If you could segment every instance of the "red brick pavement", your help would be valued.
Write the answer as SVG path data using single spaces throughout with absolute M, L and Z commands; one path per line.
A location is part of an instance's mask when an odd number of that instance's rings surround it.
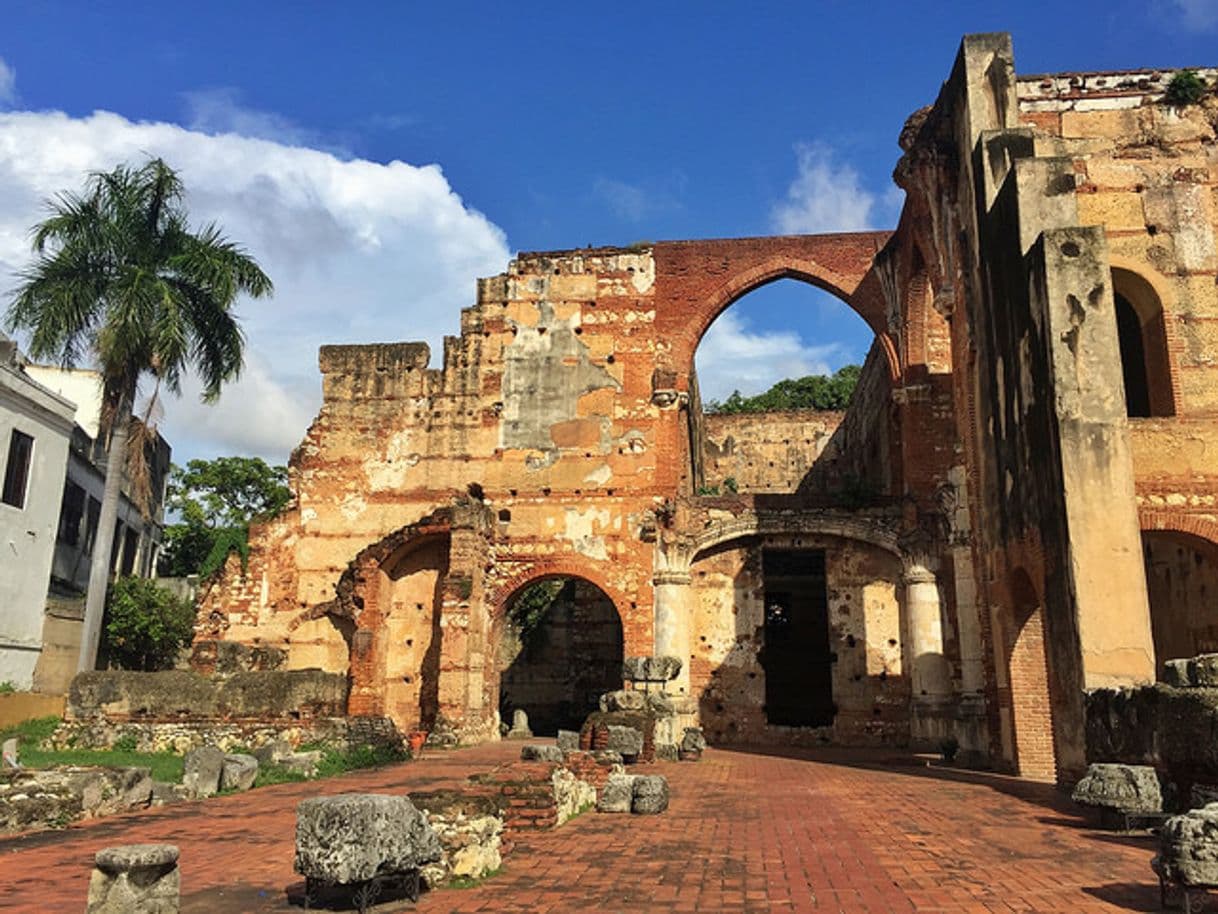
M 899 912 L 1101 912 L 1158 910 L 1158 892 L 1149 868 L 1151 840 L 1094 831 L 1052 787 L 993 776 L 916 766 L 907 760 L 829 750 L 774 755 L 710 749 L 698 764 L 661 764 L 652 768 L 668 775 L 674 794 L 668 813 L 657 818 L 585 814 L 564 827 L 521 839 L 500 873 L 477 888 L 441 890 L 424 896 L 417 909 L 424 914 L 591 912 L 752 912 L 873 914 Z M 0 911 L 82 911 L 93 853 L 102 846 L 164 840 L 180 845 L 184 912 L 297 912 L 285 892 L 300 883 L 292 871 L 294 807 L 302 797 L 320 792 L 420 790 L 454 782 L 516 754 L 519 745 L 499 744 L 434 755 L 419 762 L 306 785 L 289 785 L 0 840 Z

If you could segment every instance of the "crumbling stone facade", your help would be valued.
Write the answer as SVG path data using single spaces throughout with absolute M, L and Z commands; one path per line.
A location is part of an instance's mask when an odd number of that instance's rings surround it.
M 350 714 L 391 716 L 402 729 L 450 727 L 465 741 L 497 738 L 504 619 L 513 598 L 530 582 L 565 575 L 598 587 L 620 615 L 624 656 L 665 655 L 684 661 L 673 691 L 714 742 L 960 743 L 965 754 L 1029 776 L 1070 780 L 1082 773 L 1085 690 L 1148 683 L 1170 655 L 1208 650 L 1218 619 L 1213 583 L 1218 560 L 1218 257 L 1214 239 L 1217 100 L 1177 110 L 1162 101 L 1169 71 L 1017 77 L 1007 35 L 968 36 L 936 101 L 906 123 L 894 177 L 907 199 L 895 232 L 676 242 L 519 255 L 502 275 L 483 280 L 435 369 L 423 343 L 322 347 L 323 407 L 291 461 L 294 506 L 254 532 L 247 574 L 234 561 L 201 600 L 199 636 L 287 648 L 289 668 L 316 666 L 350 675 Z M 801 279 L 841 297 L 876 333 L 857 392 L 845 414 L 704 417 L 692 361 L 710 322 L 741 296 L 777 278 Z M 1164 563 L 1189 568 L 1189 581 L 1162 580 Z

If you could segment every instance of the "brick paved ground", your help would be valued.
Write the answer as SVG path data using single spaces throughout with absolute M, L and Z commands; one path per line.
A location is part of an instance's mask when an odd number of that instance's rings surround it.
M 711 749 L 700 763 L 655 766 L 670 777 L 674 801 L 664 817 L 635 817 L 586 814 L 561 828 L 520 841 L 501 873 L 478 888 L 432 892 L 417 907 L 424 914 L 471 912 L 704 912 L 860 912 L 1098 912 L 1158 910 L 1158 891 L 1150 872 L 1151 840 L 1093 831 L 1051 787 L 993 776 L 918 767 L 908 761 L 825 750 L 773 755 Z M 519 744 L 501 744 L 435 755 L 420 762 L 307 785 L 282 785 L 245 794 L 108 819 L 67 829 L 0 840 L 0 911 L 82 911 L 93 852 L 106 845 L 152 841 L 176 842 L 181 850 L 184 912 L 296 912 L 285 892 L 300 883 L 292 871 L 294 808 L 300 798 L 317 792 L 424 789 L 452 782 L 516 754 Z

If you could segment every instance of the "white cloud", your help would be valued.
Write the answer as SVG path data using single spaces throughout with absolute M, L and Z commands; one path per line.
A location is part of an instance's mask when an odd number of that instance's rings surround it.
M 723 400 L 736 389 L 746 396 L 762 392 L 780 380 L 833 372 L 828 361 L 843 350 L 841 344 L 833 343 L 820 346 L 807 346 L 795 331 L 753 332 L 746 320 L 729 310 L 719 316 L 704 335 L 696 351 L 696 366 L 703 400 Z
M 1169 0 L 1169 6 L 1180 15 L 1185 28 L 1196 31 L 1206 31 L 1214 29 L 1218 24 L 1218 0 Z
M 6 106 L 15 104 L 17 100 L 16 85 L 16 71 L 0 57 L 0 106 Z
M 58 191 L 81 188 L 85 174 L 150 154 L 162 156 L 180 172 L 188 191 L 187 207 L 195 224 L 213 220 L 257 257 L 277 286 L 274 299 L 241 302 L 239 309 L 248 340 L 246 373 L 213 407 L 198 403 L 195 384 L 166 404 L 163 431 L 180 459 L 226 453 L 256 453 L 282 461 L 301 439 L 321 397 L 316 346 L 329 342 L 375 342 L 424 339 L 431 344 L 433 368 L 441 361 L 443 334 L 457 332 L 460 308 L 474 303 L 477 277 L 501 273 L 510 257 L 503 232 L 480 213 L 466 206 L 437 167 L 341 159 L 325 152 L 230 133 L 216 136 L 166 123 L 135 123 L 108 111 L 77 119 L 58 112 L 0 112 L 0 298 L 13 288 L 12 274 L 29 260 L 28 228 L 44 215 L 44 201 Z
M 876 204 L 876 196 L 863 188 L 857 171 L 847 164 L 838 164 L 830 147 L 818 144 L 797 144 L 797 175 L 788 187 L 785 200 L 775 205 L 771 212 L 771 222 L 775 231 L 782 234 L 809 234 L 866 230 L 872 227 L 872 211 Z
M 305 129 L 281 114 L 249 107 L 242 103 L 240 90 L 228 87 L 183 92 L 187 111 L 186 126 L 191 130 L 213 135 L 233 134 L 238 136 L 268 140 L 286 145 L 313 147 L 342 154 L 343 150 L 330 147 L 319 133 Z

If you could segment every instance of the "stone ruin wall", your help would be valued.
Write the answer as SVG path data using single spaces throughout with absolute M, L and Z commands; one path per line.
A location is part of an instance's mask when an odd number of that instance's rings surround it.
M 353 671 L 352 707 L 408 717 L 426 705 L 471 721 L 468 734 L 489 736 L 497 697 L 494 654 L 504 602 L 524 583 L 550 573 L 582 576 L 604 590 L 620 611 L 628 656 L 689 641 L 688 694 L 699 702 L 707 729 L 762 734 L 756 636 L 758 553 L 768 536 L 826 543 L 834 605 L 855 607 L 834 620 L 841 739 L 899 740 L 903 728 L 967 735 L 966 746 L 1021 772 L 1060 778 L 1081 763 L 1082 689 L 1154 678 L 1140 530 L 1164 531 L 1203 553 L 1218 537 L 1218 347 L 1213 165 L 1215 100 L 1177 112 L 1158 103 L 1164 75 L 1140 72 L 1016 78 L 1006 36 L 970 36 L 935 106 L 910 120 L 896 177 L 908 196 L 896 233 L 663 243 L 641 247 L 520 255 L 503 275 L 484 280 L 436 369 L 422 343 L 322 348 L 324 406 L 291 463 L 296 506 L 255 533 L 248 575 L 231 565 L 202 601 L 203 635 L 288 645 L 291 666 Z M 711 320 L 737 297 L 778 276 L 805 279 L 844 297 L 878 335 L 854 406 L 844 417 L 691 417 L 693 351 Z M 1113 282 L 1125 297 L 1162 306 L 1145 331 L 1164 348 L 1147 363 L 1170 379 L 1153 393 L 1156 417 L 1125 419 L 1112 306 Z M 859 467 L 884 516 L 880 537 L 835 539 L 809 504 L 841 497 L 843 467 Z M 660 595 L 692 592 L 688 632 L 661 626 Z M 714 507 L 695 492 L 735 477 L 743 500 Z M 1184 596 L 1204 638 L 1203 571 Z M 917 615 L 911 598 L 937 588 L 939 612 Z M 725 524 L 741 532 L 716 543 L 706 530 Z M 951 694 L 918 688 L 928 674 Z M 702 480 L 694 470 L 700 439 L 705 442 Z

